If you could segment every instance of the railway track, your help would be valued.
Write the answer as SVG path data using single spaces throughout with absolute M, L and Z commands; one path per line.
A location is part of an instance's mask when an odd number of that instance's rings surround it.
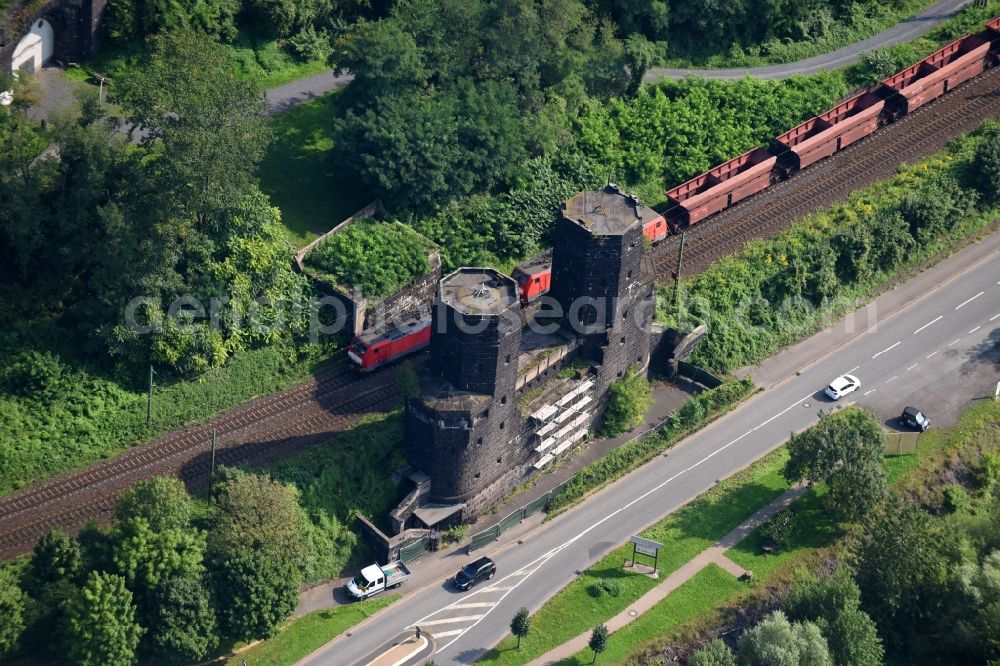
M 111 518 L 117 496 L 139 479 L 160 475 L 178 475 L 192 491 L 207 486 L 211 463 L 210 454 L 211 430 L 217 433 L 217 465 L 256 464 L 318 444 L 353 425 L 365 414 L 390 409 L 399 403 L 400 397 L 392 372 L 381 372 L 359 378 L 345 362 L 313 380 L 281 393 L 259 399 L 228 412 L 211 423 L 175 432 L 131 450 L 116 458 L 34 486 L 24 491 L 0 499 L 0 559 L 6 559 L 29 551 L 40 536 L 53 529 L 74 533 L 92 519 L 105 524 Z
M 29 552 L 38 538 L 52 528 L 74 533 L 90 520 L 109 522 L 117 496 L 137 480 L 163 474 L 177 475 L 193 490 L 208 485 L 211 431 L 217 430 L 217 464 L 255 464 L 318 444 L 351 426 L 364 414 L 391 408 L 401 400 L 391 370 L 358 377 L 343 360 L 332 369 L 310 381 L 283 392 L 254 400 L 202 425 L 179 430 L 102 463 L 42 483 L 0 499 L 0 560 Z M 893 174 L 900 163 L 926 157 L 988 118 L 1000 116 L 1000 68 L 994 68 L 949 94 L 841 152 L 754 197 L 692 228 L 687 234 L 684 275 L 704 271 L 712 262 L 743 247 L 748 240 L 776 235 L 804 215 L 845 199 L 852 191 Z M 653 249 L 658 280 L 668 281 L 676 263 L 679 241 L 675 236 Z
M 985 120 L 1000 116 L 1000 66 L 990 70 L 935 101 L 840 152 L 800 172 L 793 177 L 689 229 L 686 234 L 683 275 L 688 276 L 702 272 L 716 260 L 739 250 L 750 240 L 775 236 L 806 215 L 846 199 L 851 192 L 894 175 L 899 164 L 924 158 L 938 151 L 955 138 L 977 127 Z M 654 249 L 657 281 L 670 281 L 676 268 L 680 237 L 670 237 Z

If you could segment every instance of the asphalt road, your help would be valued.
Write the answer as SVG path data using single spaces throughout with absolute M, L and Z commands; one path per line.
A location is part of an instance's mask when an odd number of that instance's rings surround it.
M 971 0 L 940 0 L 914 16 L 870 38 L 851 44 L 829 53 L 785 64 L 747 68 L 717 69 L 689 69 L 653 67 L 643 76 L 646 82 L 689 76 L 697 76 L 716 79 L 738 79 L 750 76 L 765 79 L 780 79 L 840 68 L 857 62 L 865 52 L 880 48 L 884 48 L 915 39 L 954 15 L 966 5 L 970 4 Z
M 588 566 L 637 532 L 783 443 L 790 432 L 802 430 L 817 421 L 817 412 L 857 404 L 874 411 L 892 427 L 903 406 L 911 403 L 925 410 L 935 425 L 946 425 L 971 400 L 991 397 L 1000 373 L 1000 234 L 937 265 L 900 289 L 922 285 L 895 313 L 884 309 L 882 320 L 873 320 L 836 351 L 832 351 L 842 338 L 832 334 L 822 356 L 813 352 L 824 333 L 779 355 L 799 354 L 806 366 L 654 461 L 499 552 L 482 551 L 497 560 L 499 576 L 466 594 L 456 592 L 446 580 L 415 592 L 299 663 L 304 665 L 365 663 L 380 646 L 414 624 L 434 635 L 438 649 L 433 658 L 438 665 L 472 663 L 508 633 L 509 620 L 521 605 L 534 610 Z M 847 371 L 859 377 L 863 388 L 833 404 L 821 390 L 833 378 Z M 878 300 L 893 303 L 892 292 Z

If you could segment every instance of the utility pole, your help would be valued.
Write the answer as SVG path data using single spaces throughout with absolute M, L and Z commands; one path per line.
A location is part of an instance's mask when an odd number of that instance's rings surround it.
M 154 373 L 152 363 L 149 366 L 149 381 L 148 385 L 147 408 L 147 416 L 146 423 L 148 429 L 151 425 L 151 413 L 152 403 L 153 381 L 153 377 Z
M 211 456 L 210 479 L 210 487 L 214 480 L 214 476 L 216 461 L 217 432 L 214 428 L 213 428 L 211 439 Z
M 681 234 L 678 257 L 677 267 L 675 275 L 674 304 L 675 309 L 679 307 L 680 286 L 680 282 L 683 265 L 683 258 L 686 236 L 686 232 L 682 232 Z

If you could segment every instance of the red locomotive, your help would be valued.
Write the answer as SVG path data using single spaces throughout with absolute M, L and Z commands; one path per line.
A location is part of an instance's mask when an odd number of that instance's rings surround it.
M 548 292 L 551 286 L 551 260 L 532 262 L 515 267 L 511 275 L 518 286 L 518 292 L 522 303 L 528 303 Z
M 875 89 L 862 93 L 811 119 L 776 138 L 768 150 L 757 149 L 727 162 L 666 192 L 671 207 L 665 214 L 672 233 L 676 233 L 717 213 L 826 157 L 830 156 L 941 96 L 1000 61 L 1000 16 L 990 21 L 982 33 L 967 35 L 948 44 L 921 61 L 886 79 Z
M 363 372 L 368 372 L 383 366 L 404 356 L 421 350 L 429 346 L 431 333 L 431 315 L 422 316 L 418 314 L 406 319 L 382 332 L 369 331 L 354 338 L 348 350 L 349 359 Z
M 666 238 L 669 234 L 669 227 L 665 219 L 662 215 L 656 215 L 643 224 L 643 235 L 651 242 L 658 242 Z

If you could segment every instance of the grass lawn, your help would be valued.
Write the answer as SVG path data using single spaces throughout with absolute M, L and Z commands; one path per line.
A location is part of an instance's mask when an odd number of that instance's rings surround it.
M 520 651 L 515 650 L 516 638 L 508 637 L 479 661 L 491 664 L 523 664 L 615 615 L 659 583 L 647 576 L 625 572 L 621 566 L 630 556 L 631 548 L 623 545 L 592 566 L 549 601 L 533 616 L 531 633 L 524 639 Z M 788 488 L 780 473 L 788 455 L 782 448 L 733 476 L 641 534 L 664 543 L 660 561 L 663 577 L 668 575 L 737 526 L 759 508 L 767 504 Z M 596 595 L 596 585 L 604 579 L 616 580 L 623 588 L 618 596 Z
M 598 664 L 625 663 L 635 646 L 680 626 L 689 620 L 707 612 L 716 606 L 747 590 L 749 585 L 740 581 L 717 565 L 711 563 L 636 620 L 609 636 L 606 649 L 597 659 Z M 559 663 L 581 665 L 591 664 L 593 660 L 593 651 L 586 649 Z
M 290 666 L 398 599 L 399 594 L 388 597 L 382 597 L 335 608 L 313 612 L 294 619 L 285 626 L 276 637 L 260 642 L 247 650 L 226 659 L 226 666 L 241 666 L 245 657 L 247 666 Z
M 333 120 L 338 111 L 341 97 L 338 92 L 333 92 L 268 120 L 274 139 L 259 169 L 261 187 L 281 211 L 282 219 L 292 243 L 298 247 L 303 246 L 370 202 L 372 198 L 361 185 L 342 172 L 331 156 L 334 145 Z

